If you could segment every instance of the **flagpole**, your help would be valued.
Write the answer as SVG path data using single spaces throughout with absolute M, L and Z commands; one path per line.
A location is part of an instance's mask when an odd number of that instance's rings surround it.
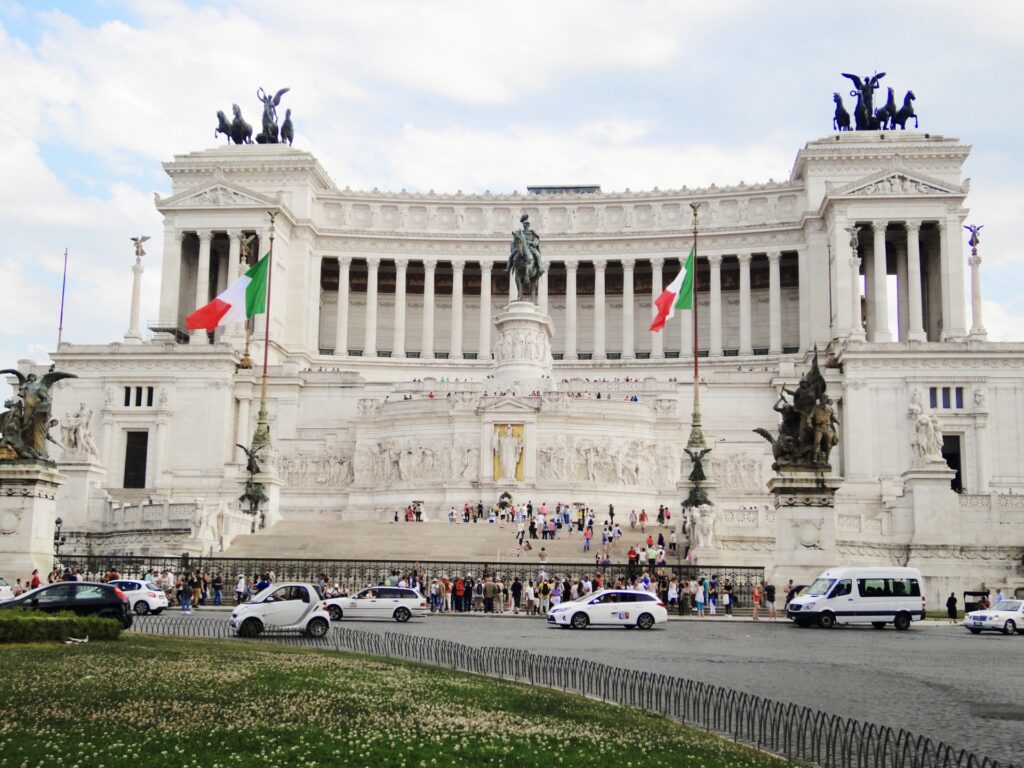
M 275 236 L 274 227 L 276 213 L 269 212 L 270 221 L 268 258 L 267 269 L 267 287 L 265 321 L 264 354 L 261 382 L 260 407 L 259 409 L 257 427 L 253 437 L 253 450 L 269 447 L 270 443 L 270 436 L 266 405 L 268 364 L 270 341 L 271 317 L 271 299 L 273 264 L 273 248 Z
M 58 351 L 62 341 L 63 319 L 65 299 L 66 283 L 68 256 L 68 249 L 66 246 L 64 254 L 64 260 L 61 297 L 59 316 L 58 338 L 57 345 Z
M 699 363 L 698 332 L 699 328 L 698 292 L 698 211 L 702 203 L 698 202 L 690 202 L 690 206 L 693 213 L 692 223 L 693 231 L 693 251 L 694 255 L 692 288 L 693 348 L 693 407 L 691 423 L 691 429 L 687 445 L 690 450 L 704 449 L 706 444 L 701 425 Z

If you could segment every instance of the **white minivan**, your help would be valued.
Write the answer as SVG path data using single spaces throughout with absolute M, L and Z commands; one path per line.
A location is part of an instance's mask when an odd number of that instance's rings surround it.
M 925 603 L 920 572 L 915 568 L 895 567 L 841 567 L 827 570 L 787 606 L 786 616 L 802 628 L 814 624 L 829 629 L 837 623 L 868 624 L 880 629 L 890 622 L 899 630 L 909 629 L 912 621 L 925 619 Z

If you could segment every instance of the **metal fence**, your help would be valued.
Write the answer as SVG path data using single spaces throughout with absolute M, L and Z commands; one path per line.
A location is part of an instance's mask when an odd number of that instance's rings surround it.
M 611 703 L 659 713 L 679 722 L 711 731 L 795 761 L 813 763 L 826 768 L 1001 768 L 1001 763 L 901 729 L 866 723 L 805 707 L 679 677 L 616 667 L 584 659 L 560 657 L 555 665 L 550 657 L 518 649 L 495 647 L 475 647 L 446 640 L 392 632 L 379 633 L 334 626 L 322 639 L 282 634 L 266 638 L 270 641 L 412 661 L 579 694 Z M 157 616 L 137 617 L 132 630 L 177 636 L 226 638 L 232 636 L 226 618 L 188 617 L 170 621 Z
M 645 567 L 618 564 L 600 567 L 592 563 L 542 563 L 535 559 L 515 558 L 498 562 L 427 560 L 416 561 L 383 559 L 367 560 L 324 559 L 320 560 L 173 556 L 167 557 L 124 555 L 111 556 L 62 554 L 59 563 L 66 568 L 77 568 L 88 578 L 98 578 L 113 569 L 126 578 L 137 577 L 154 569 L 161 573 L 168 568 L 175 573 L 198 571 L 211 577 L 220 573 L 229 592 L 238 577 L 273 572 L 276 581 L 297 581 L 316 582 L 323 573 L 331 585 L 335 583 L 350 590 L 382 583 L 387 576 L 397 571 L 402 577 L 415 573 L 424 583 L 438 577 L 452 578 L 471 576 L 475 579 L 489 576 L 507 583 L 518 577 L 524 584 L 544 573 L 549 577 L 576 579 L 598 573 L 613 581 L 619 577 L 631 580 L 648 571 Z M 720 586 L 727 579 L 732 583 L 735 600 L 741 606 L 751 606 L 753 585 L 764 581 L 764 568 L 680 563 L 655 569 L 656 573 L 688 580 L 717 576 Z

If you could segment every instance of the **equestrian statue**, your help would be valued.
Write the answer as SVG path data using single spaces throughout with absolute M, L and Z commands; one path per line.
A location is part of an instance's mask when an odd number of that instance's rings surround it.
M 523 228 L 513 231 L 510 252 L 505 271 L 515 277 L 519 298 L 537 303 L 537 293 L 540 279 L 544 272 L 541 260 L 540 237 L 531 227 L 528 214 L 523 214 L 520 219 Z

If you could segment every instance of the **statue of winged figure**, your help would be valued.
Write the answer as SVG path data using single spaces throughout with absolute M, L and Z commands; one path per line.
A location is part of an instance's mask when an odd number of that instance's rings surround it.
M 971 233 L 968 243 L 971 247 L 975 251 L 980 243 L 980 231 L 984 225 L 965 225 L 964 228 Z
M 689 456 L 693 464 L 693 468 L 688 478 L 690 482 L 698 483 L 707 480 L 706 475 L 704 471 L 702 463 L 704 456 L 711 452 L 710 448 L 694 451 L 688 448 L 684 448 L 685 453 Z
M 18 458 L 51 462 L 47 449 L 47 442 L 60 445 L 49 436 L 49 430 L 59 422 L 52 417 L 52 386 L 63 379 L 78 378 L 75 374 L 50 370 L 40 378 L 33 373 L 26 375 L 15 369 L 3 369 L 0 374 L 13 374 L 18 380 L 18 398 L 5 401 L 8 410 L 0 414 L 0 448 L 8 448 Z
M 247 458 L 246 472 L 251 476 L 261 473 L 261 469 L 258 463 L 260 456 L 262 446 L 255 447 L 250 449 L 241 444 L 236 444 L 245 454 Z
M 279 131 L 276 107 L 280 105 L 282 96 L 291 88 L 282 88 L 271 97 L 261 86 L 257 91 L 257 96 L 263 104 L 264 108 L 262 119 L 262 132 L 255 137 L 256 143 L 279 143 Z
M 147 241 L 151 239 L 150 236 L 144 235 L 134 237 L 130 237 L 131 241 L 135 244 L 135 255 L 138 261 L 145 255 L 143 244 Z
M 872 75 L 865 75 L 863 81 L 858 75 L 847 73 L 841 73 L 842 76 L 851 80 L 855 89 L 850 95 L 858 97 L 854 115 L 857 130 L 872 130 L 878 128 L 873 106 L 873 99 L 874 91 L 880 87 L 879 81 L 884 77 L 886 73 L 876 73 Z

